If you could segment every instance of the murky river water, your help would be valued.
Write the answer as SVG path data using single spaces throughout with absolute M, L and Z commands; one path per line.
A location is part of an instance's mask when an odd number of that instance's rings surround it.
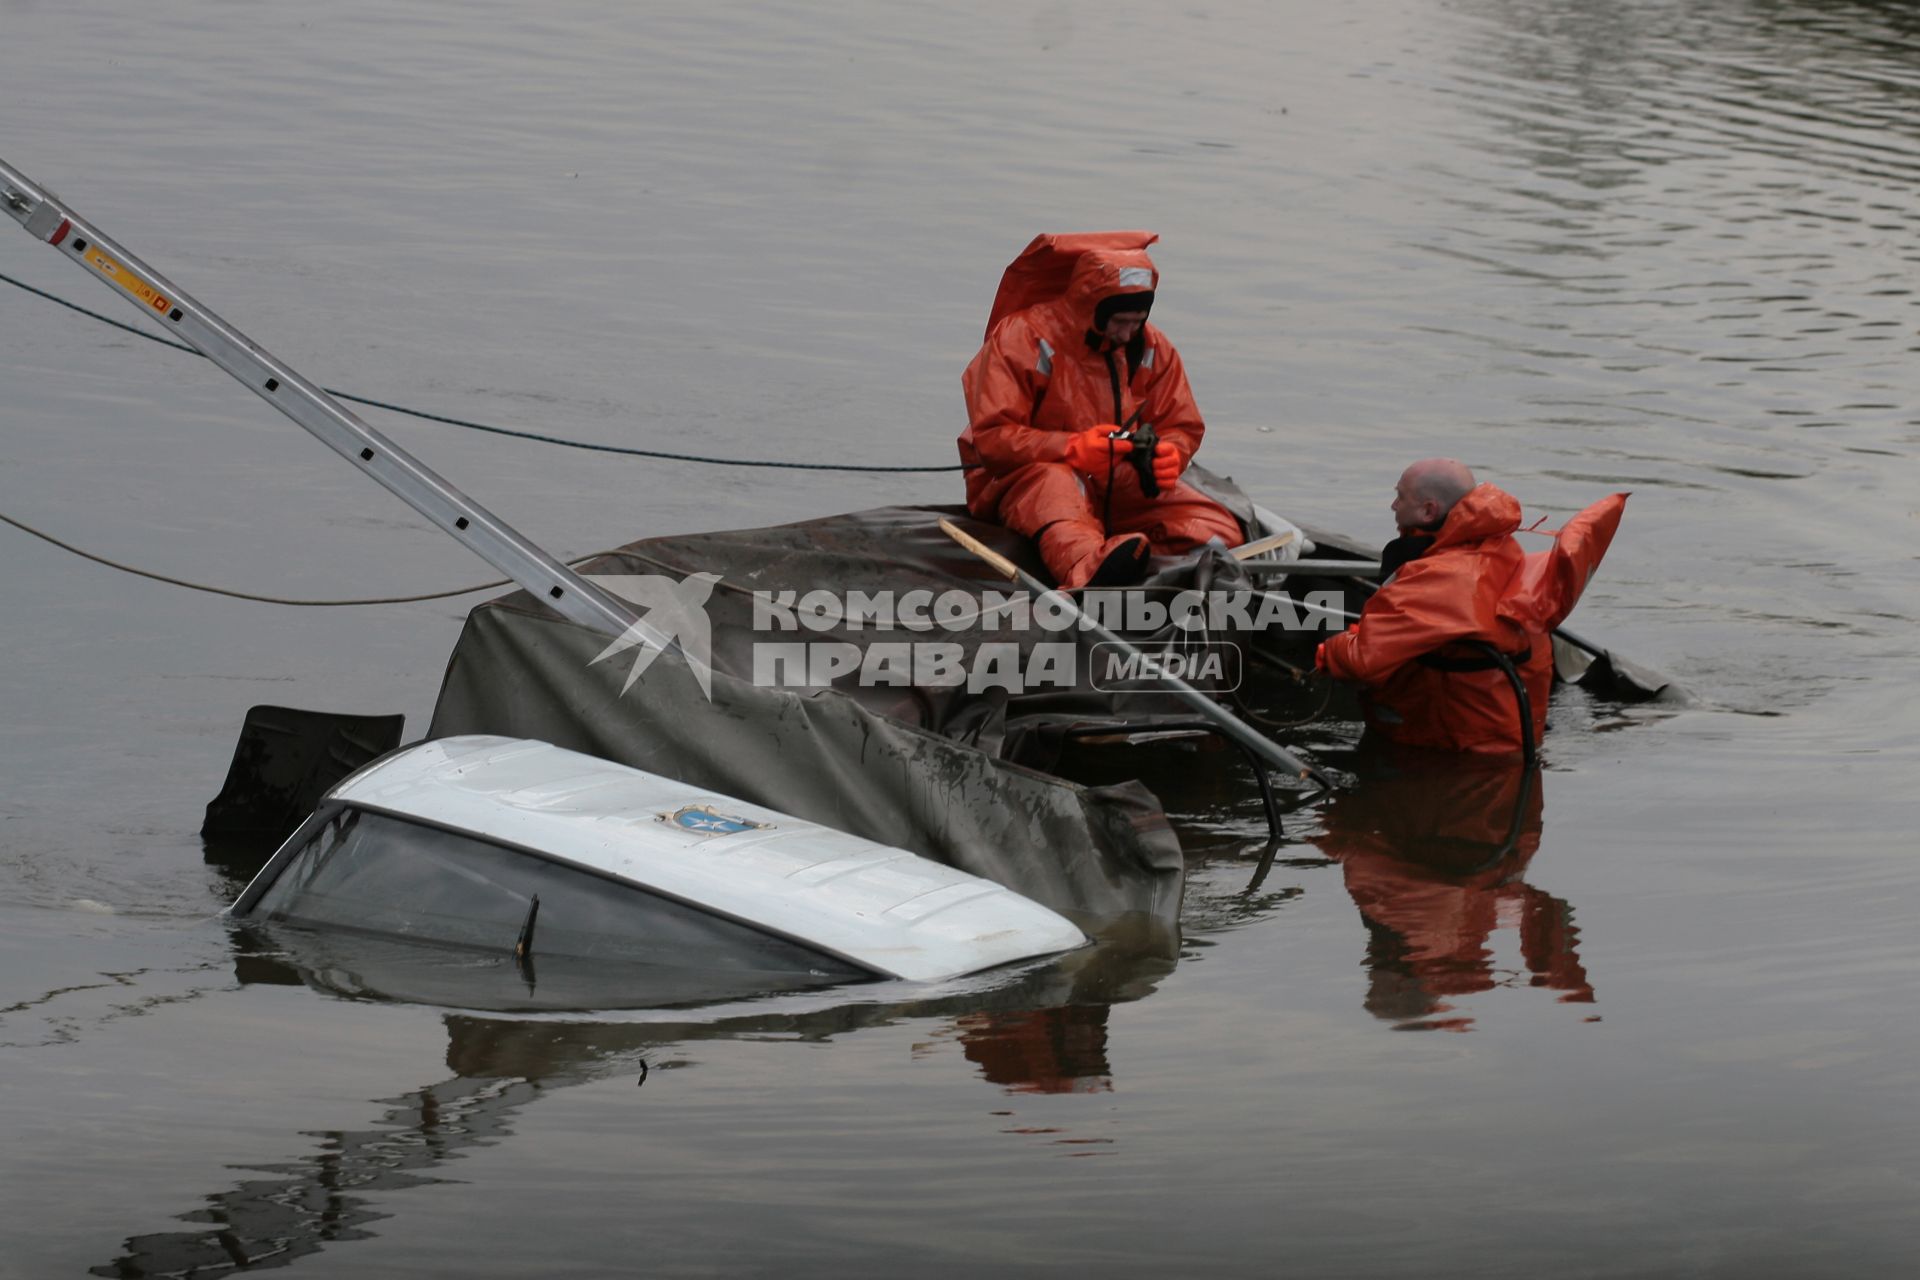
M 1021 992 L 861 993 L 709 1011 L 517 1020 L 323 994 L 244 954 L 215 915 L 245 872 L 207 859 L 194 832 L 253 702 L 427 715 L 462 603 L 307 612 L 217 600 L 118 575 L 0 530 L 0 1276 L 221 1274 L 248 1259 L 314 1275 L 1103 1274 L 1894 1276 L 1920 1264 L 1920 991 L 1915 558 L 1920 430 L 1920 19 L 1908 4 L 1801 0 L 1382 0 L 1378 3 L 304 5 L 0 3 L 0 152 L 317 381 L 442 412 L 582 438 L 750 456 L 911 464 L 951 461 L 959 387 L 1002 265 L 1035 231 L 1145 225 L 1163 234 L 1158 322 L 1180 343 L 1211 425 L 1204 458 L 1295 518 L 1383 538 L 1392 479 L 1411 457 L 1453 453 L 1545 514 L 1631 488 L 1626 524 L 1573 625 L 1689 685 L 1700 704 L 1677 714 L 1559 699 L 1529 865 L 1430 881 L 1355 849 L 1340 808 L 1291 820 L 1300 843 L 1249 893 L 1261 820 L 1253 796 L 1197 786 L 1180 816 L 1196 849 L 1179 964 L 1042 971 Z M 0 510 L 89 548 L 176 575 L 299 597 L 405 594 L 493 576 L 207 365 L 0 289 Z M 854 477 L 617 461 L 382 416 L 377 423 L 543 543 L 567 554 L 671 530 L 744 526 L 956 493 L 954 476 Z M 98 308 L 121 306 L 17 230 L 3 232 L 0 271 Z

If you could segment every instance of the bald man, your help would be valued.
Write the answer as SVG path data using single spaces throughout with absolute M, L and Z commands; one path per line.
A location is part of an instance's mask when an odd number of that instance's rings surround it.
M 1470 469 L 1455 459 L 1433 458 L 1413 463 L 1401 474 L 1391 506 L 1400 535 L 1382 551 L 1384 585 L 1368 600 L 1357 623 L 1320 646 L 1315 666 L 1336 678 L 1359 683 L 1369 727 L 1392 742 L 1488 755 L 1519 754 L 1524 748 L 1523 731 L 1539 742 L 1552 677 L 1551 628 L 1533 615 L 1526 556 L 1513 536 L 1521 517 L 1520 503 L 1493 485 L 1477 484 Z M 1528 693 L 1530 718 L 1523 723 L 1512 683 L 1484 646 L 1489 645 L 1515 666 Z
M 1433 458 L 1414 463 L 1404 471 L 1395 489 L 1395 496 L 1390 506 L 1399 535 L 1383 555 L 1382 577 L 1390 576 L 1404 561 L 1414 558 L 1429 546 L 1453 507 L 1477 486 L 1471 469 L 1459 461 L 1448 458 Z

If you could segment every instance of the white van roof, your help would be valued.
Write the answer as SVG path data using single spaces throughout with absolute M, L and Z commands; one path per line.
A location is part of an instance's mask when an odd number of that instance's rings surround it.
M 327 799 L 409 818 L 539 853 L 812 946 L 883 975 L 918 980 L 945 978 L 1081 946 L 1087 939 L 1063 916 L 1000 885 L 907 852 L 606 760 L 532 740 L 466 735 L 426 742 L 394 754 L 340 783 Z

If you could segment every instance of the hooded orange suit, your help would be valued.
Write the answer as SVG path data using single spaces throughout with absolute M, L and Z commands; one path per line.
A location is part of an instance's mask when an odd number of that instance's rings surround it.
M 1076 472 L 1065 458 L 1070 435 L 1103 424 L 1146 423 L 1178 453 L 1183 470 L 1199 447 L 1205 430 L 1176 349 L 1156 327 L 1144 323 L 1133 341 L 1119 347 L 1095 334 L 1094 312 L 1105 299 L 1157 289 L 1158 274 L 1145 250 L 1158 237 L 1143 231 L 1038 236 L 1006 271 L 988 325 L 985 343 L 961 377 L 970 423 L 959 439 L 970 513 L 1036 539 L 1049 569 L 1064 587 L 1083 586 L 1121 537 L 1144 533 L 1153 552 L 1178 554 L 1217 538 L 1231 547 L 1244 537 L 1234 516 L 1184 482 L 1149 499 L 1127 459 L 1093 473 Z
M 1453 505 L 1429 549 L 1405 565 L 1368 600 L 1357 623 L 1323 645 L 1323 665 L 1332 676 L 1361 683 L 1368 724 L 1393 743 L 1489 754 L 1521 752 L 1519 713 L 1506 675 L 1496 668 L 1458 669 L 1482 661 L 1484 653 L 1460 642 L 1484 641 L 1511 658 L 1531 702 L 1533 741 L 1543 733 L 1553 668 L 1550 633 L 1571 611 L 1606 550 L 1621 518 L 1627 494 L 1614 494 L 1577 515 L 1558 532 L 1550 549 L 1526 555 L 1513 536 L 1520 520 L 1520 503 L 1495 486 L 1483 483 Z

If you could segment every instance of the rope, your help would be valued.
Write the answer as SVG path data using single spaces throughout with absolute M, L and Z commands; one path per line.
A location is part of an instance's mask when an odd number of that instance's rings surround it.
M 471 430 L 583 450 L 707 465 L 860 473 L 947 473 L 968 470 L 965 464 L 933 466 L 894 466 L 746 459 L 687 454 L 582 441 L 492 425 L 427 412 L 330 388 L 321 388 L 332 397 L 421 419 Z M 164 346 L 205 358 L 204 354 L 193 347 L 140 329 L 0 273 L 1 281 L 113 327 Z
M 144 578 L 205 593 L 249 601 L 295 607 L 344 607 L 423 602 L 449 598 L 513 584 L 511 579 L 502 579 L 444 591 L 414 595 L 361 598 L 326 599 L 304 599 L 280 597 L 239 591 L 195 582 L 142 569 L 80 549 L 26 523 L 0 512 L 0 521 L 75 555 L 113 569 Z M 611 552 L 597 552 L 567 561 L 567 565 L 576 565 Z

